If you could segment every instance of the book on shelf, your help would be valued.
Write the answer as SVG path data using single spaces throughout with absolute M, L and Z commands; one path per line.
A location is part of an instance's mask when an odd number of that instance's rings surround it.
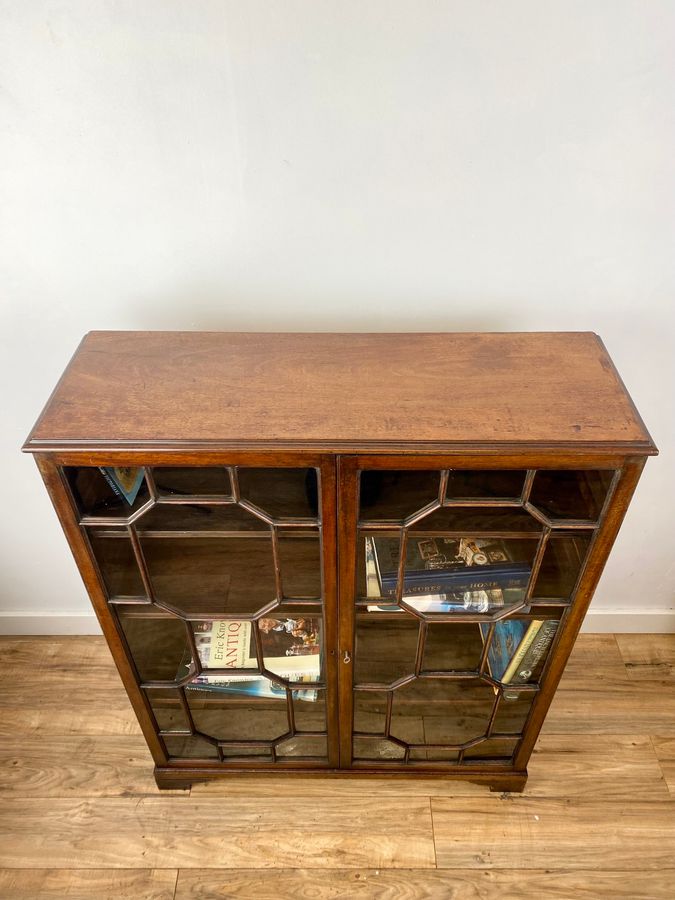
M 432 538 L 416 540 L 409 538 L 407 545 L 403 597 L 408 604 L 419 611 L 442 613 L 461 612 L 484 613 L 521 602 L 531 572 L 529 564 L 512 560 L 506 541 Z M 366 593 L 369 598 L 394 597 L 396 589 L 399 539 L 374 537 L 365 537 L 365 554 Z M 367 607 L 369 611 L 399 612 L 399 606 L 387 604 L 374 604 Z
M 99 467 L 101 472 L 116 496 L 122 497 L 131 507 L 134 503 L 144 479 L 143 467 Z
M 558 619 L 534 619 L 529 622 L 521 619 L 505 619 L 495 623 L 494 633 L 488 652 L 488 667 L 493 678 L 505 685 L 525 684 L 533 680 L 542 667 L 558 626 Z M 490 624 L 482 622 L 480 626 L 481 634 L 484 641 L 488 638 Z M 504 691 L 504 699 L 518 699 L 518 691 Z
M 258 676 L 253 680 L 248 680 L 244 682 L 225 682 L 216 684 L 202 683 L 193 683 L 187 686 L 191 690 L 213 692 L 219 694 L 244 695 L 277 699 L 286 699 L 286 687 L 263 676 Z M 305 688 L 294 688 L 292 692 L 295 699 L 311 702 L 317 701 L 318 691 L 309 686 Z M 294 676 L 292 681 L 310 684 L 318 680 L 313 676 Z
M 257 662 L 254 622 L 230 619 L 226 620 L 208 620 L 193 623 L 196 647 L 203 670 L 187 687 L 192 689 L 221 691 L 225 693 L 241 693 L 259 696 L 279 697 L 285 695 L 285 687 L 256 672 Z M 319 680 L 321 672 L 321 620 L 317 617 L 298 616 L 293 618 L 260 618 L 259 625 L 265 667 L 272 673 L 286 680 L 311 683 Z M 191 668 L 192 656 L 187 648 L 177 674 L 178 679 L 183 678 Z M 209 675 L 208 668 L 240 670 L 250 668 L 251 674 L 241 673 Z M 310 689 L 298 690 L 296 695 L 303 699 L 316 699 L 317 692 Z

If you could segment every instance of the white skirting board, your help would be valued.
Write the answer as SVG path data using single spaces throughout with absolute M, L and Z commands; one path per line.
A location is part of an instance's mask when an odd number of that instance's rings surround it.
M 675 608 L 666 608 L 648 609 L 631 608 L 627 609 L 613 609 L 592 610 L 587 614 L 582 630 L 586 633 L 675 633 Z M 50 635 L 67 634 L 76 635 L 101 634 L 100 627 L 94 615 L 72 614 L 52 615 L 9 613 L 0 613 L 0 634 L 11 635 Z

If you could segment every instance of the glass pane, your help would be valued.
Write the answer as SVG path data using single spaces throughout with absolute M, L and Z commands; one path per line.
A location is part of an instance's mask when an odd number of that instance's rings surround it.
M 278 757 L 308 757 L 325 759 L 327 755 L 327 742 L 325 736 L 312 736 L 297 734 L 277 746 L 276 751 Z
M 495 739 L 491 738 L 465 751 L 464 760 L 494 758 L 503 763 L 509 761 L 514 752 L 518 742 L 517 740 L 499 739 Z
M 506 685 L 514 685 L 536 683 L 542 672 L 559 626 L 559 611 L 553 609 L 547 618 L 521 618 L 515 617 L 498 621 L 494 627 L 487 657 L 487 668 L 494 679 Z M 487 624 L 481 623 L 480 627 L 485 640 L 489 638 L 489 629 Z M 507 698 L 513 694 L 504 694 Z
M 111 529 L 103 531 L 96 529 L 87 529 L 89 540 L 106 588 L 109 598 L 126 597 L 146 597 L 146 593 L 127 530 L 123 528 Z
M 268 762 L 272 762 L 272 753 L 271 748 L 267 749 L 263 747 L 228 747 L 226 746 L 221 748 L 222 755 L 227 760 L 244 760 L 254 762 L 257 760 Z
M 538 544 L 539 534 L 524 538 L 450 538 L 438 536 L 422 536 L 411 531 L 406 543 L 403 597 L 414 610 L 424 613 L 491 613 L 523 602 Z M 387 612 L 387 604 L 395 602 L 400 554 L 400 538 L 371 531 L 359 543 L 359 577 L 356 588 L 374 602 L 369 605 L 369 610 Z
M 458 745 L 480 736 L 485 733 L 495 700 L 495 693 L 493 687 L 478 679 L 463 679 L 459 681 L 440 678 L 425 678 L 416 680 L 394 690 L 393 713 L 400 719 L 422 717 L 424 730 L 424 743 Z M 392 734 L 399 736 L 392 726 Z
M 384 691 L 364 691 L 354 690 L 354 731 L 374 734 L 384 734 L 388 692 Z M 420 721 L 420 732 L 421 730 L 421 719 Z
M 309 686 L 305 691 L 292 691 L 292 699 L 296 730 L 301 731 L 326 731 L 326 690 Z
M 256 698 L 242 692 L 238 694 L 228 694 L 189 688 L 186 692 L 191 713 L 197 730 L 214 738 L 224 741 L 273 740 L 288 732 L 289 728 L 285 696 L 279 699 Z
M 192 532 L 198 535 L 203 532 L 210 536 L 219 533 L 224 536 L 230 533 L 235 537 L 240 533 L 257 533 L 266 537 L 270 534 L 269 525 L 243 508 L 232 504 L 222 505 L 160 504 L 152 508 L 136 521 L 135 526 L 140 536 L 148 538 L 153 537 L 183 537 L 186 532 Z
M 146 697 L 152 708 L 159 729 L 165 731 L 190 731 L 190 726 L 181 704 L 179 691 L 175 689 L 158 689 L 150 688 L 145 690 Z
M 614 473 L 613 470 L 564 470 L 558 471 L 538 470 L 535 476 L 530 496 L 530 502 L 547 515 L 555 519 L 567 519 L 598 520 Z
M 218 759 L 218 754 L 217 747 L 209 742 L 198 736 L 164 736 L 163 739 L 170 757 L 172 758 L 205 759 Z
M 354 730 L 371 735 L 385 735 L 387 700 L 387 692 L 357 691 L 355 692 L 354 713 Z M 392 703 L 392 714 L 390 732 L 403 741 L 410 743 L 420 743 L 424 741 L 424 731 L 423 720 L 421 716 L 407 715 L 405 708 L 395 712 Z
M 269 616 L 260 618 L 258 623 L 265 667 L 271 673 L 289 681 L 318 681 L 321 674 L 321 659 L 323 624 L 320 616 L 306 614 L 294 617 Z M 219 685 L 250 678 L 246 675 L 210 674 L 211 669 L 251 669 L 253 676 L 260 667 L 256 646 L 256 623 L 249 620 L 218 619 L 193 622 L 192 626 L 203 671 L 195 680 L 196 684 Z
M 278 547 L 284 598 L 318 598 L 322 595 L 320 542 L 318 530 L 298 533 L 298 529 L 279 530 Z
M 579 575 L 586 558 L 591 541 L 591 535 L 587 532 L 570 532 L 560 533 L 552 532 L 549 538 L 533 592 L 533 598 L 548 599 L 556 598 L 567 600 L 571 598 Z
M 321 616 L 305 614 L 290 618 L 276 617 L 264 617 L 259 620 L 263 650 L 265 667 L 274 674 L 291 681 L 318 681 L 321 674 L 321 660 L 323 636 L 323 622 Z
M 359 760 L 402 760 L 404 756 L 405 752 L 404 748 L 384 738 L 374 737 L 364 737 L 358 736 L 353 738 L 353 758 Z
M 542 525 L 526 510 L 517 507 L 465 506 L 457 507 L 445 506 L 433 510 L 413 524 L 410 528 L 410 534 L 423 536 L 474 537 L 472 538 L 488 537 L 495 533 L 502 534 L 506 532 L 509 538 L 534 536 L 541 531 Z
M 438 498 L 440 486 L 440 471 L 416 471 L 365 471 L 360 474 L 360 520 L 391 520 L 400 521 Z
M 522 691 L 515 694 L 513 700 L 501 699 L 493 727 L 493 733 L 504 734 L 521 734 L 536 696 L 536 692 L 528 691 Z
M 410 751 L 410 760 L 415 761 L 429 761 L 438 762 L 457 763 L 459 758 L 459 751 L 440 748 L 426 748 L 422 749 L 416 748 Z
M 181 619 L 170 616 L 147 615 L 147 608 L 117 606 L 117 611 L 132 657 L 141 681 L 175 681 L 188 673 L 187 667 L 181 668 L 186 654 L 189 663 L 190 656 L 187 646 L 186 625 Z
M 401 677 L 414 672 L 418 640 L 419 625 L 417 620 L 410 616 L 393 619 L 388 616 L 383 620 L 373 616 L 362 615 L 357 617 L 354 663 L 354 684 L 389 684 Z
M 318 482 L 316 469 L 256 468 L 238 468 L 239 487 L 242 498 L 254 504 L 276 519 L 300 519 L 309 518 L 316 519 L 318 515 Z
M 80 514 L 108 518 L 126 518 L 142 506 L 149 498 L 149 491 L 141 468 L 120 467 L 116 468 L 82 467 L 65 467 L 63 470 Z
M 276 595 L 271 536 L 257 536 L 246 538 L 140 538 L 156 600 L 163 601 L 187 614 L 232 613 L 253 614 L 274 600 Z
M 478 670 L 483 644 L 478 624 L 464 624 L 456 622 L 451 623 L 432 623 L 428 626 L 423 661 L 423 670 L 430 671 L 459 671 Z
M 178 498 L 188 496 L 203 497 L 207 496 L 224 497 L 232 496 L 232 490 L 228 470 L 224 467 L 153 467 L 152 471 L 159 496 L 163 498 Z
M 526 472 L 522 470 L 478 470 L 474 471 L 453 469 L 449 471 L 446 495 L 446 500 L 461 499 L 518 499 L 522 493 Z

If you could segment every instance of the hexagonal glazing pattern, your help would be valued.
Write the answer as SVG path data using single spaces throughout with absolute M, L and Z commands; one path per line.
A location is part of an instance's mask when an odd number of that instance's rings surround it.
M 581 573 L 592 535 L 599 526 L 619 475 L 613 470 L 566 471 L 530 470 L 520 472 L 464 472 L 446 469 L 437 473 L 436 496 L 428 500 L 433 472 L 421 472 L 419 495 L 425 504 L 405 511 L 399 497 L 395 504 L 382 503 L 383 513 L 378 510 L 378 479 L 396 487 L 396 475 L 400 473 L 402 489 L 415 496 L 414 469 L 399 473 L 361 473 L 363 497 L 358 538 L 379 534 L 398 534 L 398 567 L 395 595 L 386 599 L 386 608 L 417 622 L 417 650 L 412 670 L 391 682 L 354 683 L 357 704 L 368 709 L 368 695 L 378 699 L 371 711 L 372 728 L 354 731 L 354 756 L 358 759 L 396 759 L 412 765 L 433 758 L 435 765 L 446 757 L 450 764 L 468 764 L 470 758 L 488 759 L 492 747 L 510 747 L 509 756 L 515 751 L 527 719 L 509 716 L 509 704 L 529 708 L 539 688 L 539 682 L 504 684 L 490 674 L 489 655 L 498 625 L 503 620 L 523 619 L 525 626 L 538 616 L 557 620 L 557 631 L 575 594 L 572 584 L 567 597 L 539 598 L 535 590 L 549 544 L 558 552 L 565 542 L 551 543 L 562 538 L 579 544 L 576 578 Z M 518 603 L 483 613 L 450 612 L 434 613 L 414 605 L 404 591 L 406 548 L 411 535 L 424 534 L 425 522 L 431 534 L 444 534 L 457 539 L 474 537 L 507 539 L 519 529 L 536 540 L 528 579 Z M 477 667 L 469 669 L 425 669 L 425 651 L 430 625 L 437 623 L 474 623 L 481 631 L 483 645 Z M 370 607 L 379 601 L 356 597 L 357 610 Z M 445 510 L 451 527 L 445 532 L 439 524 Z M 506 493 L 490 492 L 490 485 L 507 486 Z M 391 653 L 396 651 L 390 634 Z
M 111 590 L 112 577 L 102 573 L 111 608 L 136 609 L 139 616 L 168 616 L 182 623 L 190 661 L 185 676 L 167 680 L 138 680 L 154 711 L 158 732 L 171 746 L 182 738 L 184 755 L 192 757 L 200 746 L 213 746 L 220 761 L 257 756 L 298 758 L 303 747 L 324 747 L 320 753 L 308 752 L 312 758 L 326 755 L 325 682 L 290 681 L 267 669 L 259 621 L 286 603 L 306 607 L 313 616 L 323 616 L 318 545 L 321 526 L 318 511 L 318 472 L 313 469 L 242 469 L 242 489 L 238 467 L 196 469 L 143 468 L 144 479 L 136 501 L 122 514 L 96 506 L 97 489 L 103 477 L 95 467 L 72 471 L 67 479 L 80 513 L 80 524 L 91 536 L 90 543 L 106 547 L 106 538 L 122 539 L 132 549 L 129 558 L 110 566 L 113 576 L 122 573 L 119 584 L 132 586 L 132 593 Z M 148 564 L 148 547 L 154 537 L 173 537 L 176 529 L 186 544 L 208 538 L 234 542 L 255 539 L 267 547 L 270 596 L 252 610 L 240 613 L 233 602 L 231 610 L 204 609 L 199 595 L 191 605 L 172 602 L 161 593 L 163 570 Z M 272 699 L 256 704 L 256 698 L 247 698 L 247 710 L 273 706 L 262 730 L 268 732 L 264 738 L 255 736 L 255 711 L 250 718 L 251 736 L 241 739 L 222 737 L 224 721 L 203 714 L 195 695 L 186 691 L 204 671 L 213 676 L 260 675 L 277 689 L 282 706 Z M 202 667 L 191 622 L 228 618 L 251 621 L 255 646 L 256 666 L 244 669 Z M 303 537 L 316 533 L 317 592 L 315 596 L 289 597 L 283 593 L 281 541 L 302 533 Z M 323 712 L 314 716 L 316 727 L 298 728 L 295 703 L 311 690 Z M 182 578 L 190 585 L 199 583 L 199 572 L 183 573 Z M 270 488 L 270 511 L 263 507 L 265 486 Z M 103 571 L 107 566 L 97 545 L 94 552 Z M 175 552 L 166 554 L 166 560 L 182 560 Z M 158 694 L 166 697 L 163 711 L 158 702 Z M 136 574 L 129 573 L 129 559 L 134 561 Z M 95 500 L 82 500 L 87 491 Z M 207 522 L 205 512 L 216 511 Z M 256 503 L 246 495 L 256 494 Z

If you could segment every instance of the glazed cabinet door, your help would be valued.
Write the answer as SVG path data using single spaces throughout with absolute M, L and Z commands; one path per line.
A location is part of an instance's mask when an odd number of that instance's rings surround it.
M 46 475 L 62 519 L 71 519 L 71 539 L 82 569 L 92 568 L 95 580 L 91 593 L 128 688 L 159 765 L 221 766 L 227 768 L 279 767 L 312 768 L 338 765 L 336 708 L 335 487 L 334 459 L 323 457 L 277 465 L 241 456 L 203 465 L 174 464 L 121 466 L 65 465 Z
M 568 620 L 589 555 L 621 475 L 615 466 L 536 468 L 521 463 L 472 460 L 414 457 L 363 457 L 340 458 L 340 695 L 342 722 L 341 765 L 352 767 L 503 770 L 513 767 L 551 662 L 565 638 Z

